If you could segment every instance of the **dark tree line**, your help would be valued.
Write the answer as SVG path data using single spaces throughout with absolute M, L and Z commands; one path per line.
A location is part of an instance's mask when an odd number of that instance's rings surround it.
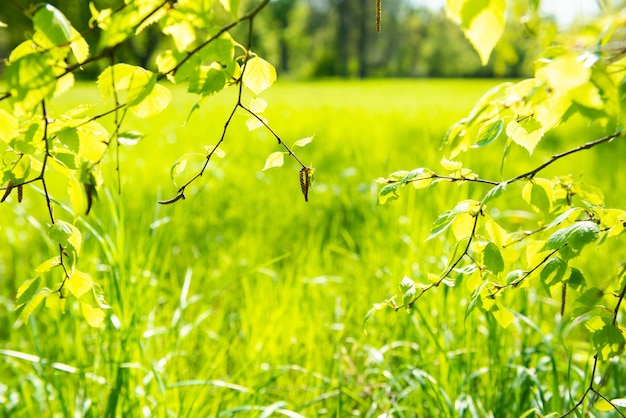
M 481 76 L 521 77 L 530 74 L 530 63 L 537 48 L 537 42 L 525 32 L 523 25 L 513 24 L 498 46 L 489 65 L 482 67 L 474 51 L 457 26 L 448 20 L 443 11 L 414 7 L 409 0 L 383 0 L 382 32 L 377 34 L 375 2 L 360 0 L 272 0 L 267 10 L 263 12 L 255 22 L 255 49 L 274 63 L 282 75 L 297 78 L 336 77 L 364 78 L 369 77 L 424 77 Z M 31 0 L 6 0 L 0 11 L 0 21 L 8 23 L 8 28 L 0 29 L 0 54 L 3 58 L 31 30 L 32 24 L 26 16 Z M 154 68 L 154 52 L 156 48 L 155 28 L 148 28 L 123 46 L 117 52 L 124 60 Z M 98 37 L 98 31 L 88 31 L 90 15 L 89 2 L 69 0 L 47 0 L 64 12 L 80 31 L 86 31 L 86 37 Z M 119 7 L 123 0 L 94 0 L 94 4 L 98 9 Z M 89 78 L 98 73 L 98 68 L 88 68 L 83 74 Z M 240 10 L 248 9 L 253 0 L 242 0 Z M 513 21 L 523 11 L 510 13 Z

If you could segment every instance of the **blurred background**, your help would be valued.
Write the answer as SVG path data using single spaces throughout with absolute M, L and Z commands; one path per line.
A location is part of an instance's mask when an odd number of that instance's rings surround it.
M 444 0 L 383 0 L 382 33 L 376 33 L 375 0 L 272 0 L 269 10 L 255 20 L 255 51 L 275 64 L 281 76 L 302 79 L 325 77 L 526 77 L 532 73 L 532 63 L 542 43 L 550 42 L 558 26 L 575 26 L 585 18 L 598 13 L 600 9 L 597 2 L 590 0 L 552 0 L 542 2 L 537 12 L 549 19 L 541 21 L 541 30 L 537 27 L 539 20 L 532 16 L 528 0 L 516 0 L 507 12 L 509 24 L 488 65 L 482 68 L 477 56 L 457 25 L 445 17 Z M 0 32 L 0 56 L 6 56 L 33 27 L 22 11 L 31 0 L 11 0 L 0 8 L 0 21 L 9 22 L 9 27 Z M 159 46 L 158 29 L 152 26 L 121 48 L 121 59 L 154 68 L 154 52 Z M 49 0 L 51 4 L 63 11 L 80 32 L 86 31 L 91 14 L 88 1 Z M 98 10 L 118 7 L 118 0 L 96 0 L 92 2 Z M 245 0 L 240 3 L 240 14 L 250 8 L 253 1 Z M 97 73 L 98 67 L 85 68 L 83 76 L 92 77 Z M 96 30 L 85 35 L 89 37 L 99 36 Z M 520 19 L 525 23 L 519 26 Z

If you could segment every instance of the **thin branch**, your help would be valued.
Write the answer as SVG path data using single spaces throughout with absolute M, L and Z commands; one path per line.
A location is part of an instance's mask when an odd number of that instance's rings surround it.
M 158 80 L 165 78 L 166 76 L 174 73 L 194 55 L 203 48 L 226 32 L 244 21 L 251 20 L 268 4 L 270 0 L 263 0 L 263 2 L 258 5 L 248 13 L 229 24 L 223 27 L 214 35 L 190 51 L 188 51 L 186 56 L 170 70 L 165 73 L 159 75 Z
M 590 384 L 579 401 L 569 410 L 560 416 L 559 418 L 564 418 L 571 414 L 582 405 L 589 392 L 593 390 L 593 382 L 595 375 L 597 366 L 598 358 L 597 353 L 594 357 L 593 367 L 590 380 Z
M 622 135 L 622 131 L 620 131 L 610 135 L 587 143 L 580 146 L 552 156 L 549 160 L 532 170 L 514 177 L 507 181 L 509 183 L 524 179 L 531 179 L 538 173 L 560 159 L 575 153 L 592 148 L 603 143 L 608 142 Z
M 623 287 L 618 299 L 618 301 L 615 307 L 614 312 L 613 320 L 612 322 L 614 326 L 617 326 L 617 319 L 619 311 L 620 306 L 626 295 L 626 283 L 624 283 L 624 287 Z M 618 275 L 618 281 L 626 272 L 626 265 L 621 268 L 622 269 Z

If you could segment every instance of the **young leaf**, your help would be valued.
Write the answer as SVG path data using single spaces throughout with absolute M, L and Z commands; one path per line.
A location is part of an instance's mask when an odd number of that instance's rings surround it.
M 72 38 L 72 25 L 63 14 L 56 8 L 49 4 L 47 4 L 41 8 L 33 15 L 33 23 L 36 30 L 39 30 L 53 45 L 69 44 Z
M 313 136 L 309 136 L 298 140 L 294 142 L 293 146 L 296 147 L 303 147 L 310 143 L 313 139 L 314 138 Z
M 128 146 L 133 146 L 140 142 L 145 136 L 142 132 L 136 131 L 128 131 L 122 132 L 118 134 L 118 140 L 120 144 Z
M 562 281 L 567 269 L 567 264 L 562 258 L 558 257 L 554 257 L 547 261 L 544 265 L 541 271 L 540 276 L 541 282 L 545 289 L 547 294 L 550 295 L 550 288 L 555 285 Z
M 552 184 L 549 180 L 537 178 L 527 182 L 522 191 L 522 197 L 536 212 L 543 213 L 549 213 L 551 205 L 552 195 Z
M 15 115 L 20 116 L 28 113 L 32 111 L 40 104 L 43 99 L 52 95 L 56 88 L 57 78 L 55 73 L 48 60 L 48 53 L 36 54 L 32 53 L 21 57 L 15 60 L 11 60 L 6 68 L 6 80 L 14 105 Z
M 584 246 L 597 240 L 599 236 L 600 230 L 599 226 L 595 223 L 590 221 L 580 221 L 582 222 L 577 222 L 570 226 L 557 231 L 549 237 L 541 251 L 559 249 L 566 243 L 575 251 L 580 251 Z
M 503 328 L 507 328 L 514 320 L 514 315 L 505 307 L 499 302 L 495 302 L 489 310 L 493 315 L 497 321 Z
M 485 267 L 495 275 L 503 271 L 505 266 L 504 261 L 499 248 L 493 242 L 489 242 L 483 251 L 483 256 Z
M 93 327 L 98 328 L 104 326 L 104 319 L 105 315 L 103 310 L 99 308 L 95 308 L 87 303 L 81 301 L 80 303 L 82 312 L 88 324 Z
M 32 299 L 32 298 L 38 290 L 41 280 L 40 276 L 32 279 L 25 281 L 19 288 L 16 295 L 16 306 L 18 307 Z
M 282 166 L 284 162 L 284 158 L 285 152 L 272 152 L 267 158 L 265 162 L 265 164 L 262 170 L 266 170 L 271 168 L 278 167 Z
M 264 99 L 258 98 L 255 97 L 250 100 L 250 110 L 255 113 L 260 113 L 264 112 L 267 107 L 267 103 Z
M 400 183 L 393 183 L 385 186 L 379 191 L 378 196 L 378 203 L 382 205 L 387 203 L 387 202 L 395 200 L 399 198 L 397 191 L 400 186 Z
M 599 356 L 600 361 L 606 361 L 617 355 L 621 354 L 624 350 L 626 340 L 620 329 L 605 319 L 605 324 L 601 329 L 593 333 L 592 338 L 592 343 Z
M 523 120 L 518 122 L 517 120 L 511 120 L 507 125 L 506 133 L 514 142 L 528 150 L 529 154 L 532 154 L 536 146 L 542 138 L 544 133 L 540 122 L 533 117 L 527 117 Z
M 74 270 L 73 274 L 67 279 L 65 285 L 75 297 L 79 298 L 91 289 L 93 284 L 91 278 L 87 274 L 77 270 Z
M 449 16 L 461 24 L 465 35 L 479 55 L 481 60 L 482 65 L 486 65 L 493 49 L 504 31 L 505 21 L 505 14 L 506 4 L 505 0 L 486 0 L 482 1 L 464 0 L 447 0 L 447 11 Z
M 22 322 L 26 322 L 31 315 L 34 311 L 41 303 L 45 298 L 51 294 L 51 291 L 48 289 L 43 289 L 38 292 L 29 300 L 22 305 L 18 306 L 16 309 L 19 313 L 18 319 L 22 321 Z
M 38 273 L 44 273 L 61 264 L 60 258 L 58 255 L 47 260 L 38 266 L 35 270 Z M 18 298 L 19 296 L 19 290 L 18 292 Z
M 475 147 L 482 147 L 490 144 L 494 141 L 499 137 L 503 130 L 503 120 L 499 120 L 495 121 L 481 127 L 478 132 L 478 137 L 476 142 Z
M 258 95 L 272 85 L 276 79 L 276 70 L 270 63 L 259 57 L 255 56 L 247 61 L 243 78 L 244 85 L 252 91 L 256 95 Z

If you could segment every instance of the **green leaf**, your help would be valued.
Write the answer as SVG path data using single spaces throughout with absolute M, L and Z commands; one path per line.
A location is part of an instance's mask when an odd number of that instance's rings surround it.
M 379 191 L 378 196 L 378 204 L 386 204 L 387 202 L 395 200 L 399 198 L 397 191 L 401 184 L 399 183 L 393 183 L 385 186 Z
M 87 207 L 87 203 L 86 198 L 84 192 L 84 186 L 72 175 L 68 180 L 67 190 L 68 194 L 74 214 L 74 222 L 80 214 L 85 214 Z
M 65 285 L 68 289 L 75 297 L 79 298 L 92 289 L 93 285 L 91 278 L 87 274 L 82 272 L 75 269 L 71 276 L 67 280 Z
M 254 94 L 258 95 L 272 85 L 276 79 L 276 70 L 270 63 L 259 57 L 255 56 L 247 61 L 243 78 L 244 85 L 251 90 Z
M 491 312 L 497 321 L 503 328 L 507 328 L 514 320 L 514 315 L 505 307 L 499 302 L 495 302 L 488 312 Z
M 549 213 L 551 205 L 552 189 L 552 185 L 547 179 L 535 179 L 535 180 L 527 182 L 522 191 L 522 197 L 536 212 L 543 213 Z
M 195 30 L 194 29 L 190 22 L 184 20 L 168 25 L 162 29 L 163 34 L 170 35 L 175 43 L 176 48 L 179 52 L 183 52 L 187 50 L 187 48 L 195 42 L 196 38 Z
M 56 8 L 50 4 L 46 4 L 35 13 L 33 17 L 33 23 L 36 30 L 38 30 L 55 45 L 68 44 L 72 38 L 72 25 L 63 14 Z
M 587 290 L 576 299 L 576 302 L 581 305 L 588 307 L 592 307 L 598 303 L 604 295 L 604 291 L 598 288 L 593 287 Z
M 42 100 L 51 96 L 55 90 L 57 81 L 55 72 L 48 62 L 48 53 L 41 54 L 29 54 L 10 62 L 6 68 L 6 77 L 7 85 L 11 94 L 11 100 L 14 105 L 15 115 L 20 116 L 32 112 L 35 108 L 39 106 Z
M 214 62 L 218 64 L 222 67 L 233 61 L 235 50 L 235 42 L 229 34 L 225 33 L 208 44 L 199 51 L 199 56 L 202 62 L 210 63 Z
M 104 327 L 104 321 L 105 315 L 104 311 L 100 308 L 95 308 L 89 304 L 81 301 L 80 304 L 82 313 L 86 320 L 89 325 L 96 328 Z
M 37 307 L 43 302 L 45 298 L 51 294 L 51 291 L 48 289 L 43 289 L 38 292 L 29 300 L 25 303 L 17 307 L 16 309 L 19 313 L 18 319 L 22 321 L 22 322 L 26 322 L 32 314 Z
M 485 204 L 494 199 L 495 199 L 501 195 L 506 189 L 508 183 L 507 182 L 504 182 L 500 183 L 489 190 L 483 199 L 483 204 Z
M 527 117 L 519 121 L 515 120 L 511 120 L 507 125 L 506 133 L 514 142 L 528 150 L 529 154 L 532 154 L 536 146 L 542 138 L 544 133 L 542 128 L 542 124 L 533 117 Z
M 133 131 L 128 131 L 122 132 L 118 134 L 118 140 L 120 144 L 128 146 L 133 146 L 140 142 L 145 136 L 142 132 L 131 130 Z
M 239 6 L 240 0 L 219 0 L 220 4 L 223 6 L 226 11 L 230 13 L 233 17 L 237 18 L 237 14 Z
M 485 267 L 495 275 L 496 275 L 504 270 L 505 264 L 499 248 L 493 242 L 489 242 L 483 251 L 483 255 Z
M 41 280 L 40 276 L 32 279 L 25 281 L 19 288 L 16 295 L 16 306 L 18 307 L 32 299 L 38 290 Z
M 570 275 L 567 280 L 567 285 L 578 291 L 582 291 L 586 285 L 586 281 L 583 274 L 581 270 L 572 267 Z
M 577 214 L 584 210 L 582 208 L 578 208 L 574 207 L 576 208 L 571 208 L 561 214 L 554 219 L 551 223 L 546 226 L 546 229 L 549 229 L 560 224 L 567 219 L 573 214 Z
M 503 120 L 498 120 L 485 125 L 481 126 L 478 132 L 478 137 L 476 142 L 475 147 L 482 147 L 490 144 L 494 141 L 499 137 L 503 130 L 504 125 Z
M 205 97 L 216 93 L 224 89 L 226 85 L 226 75 L 219 65 L 220 64 L 213 64 L 209 66 L 200 66 L 196 73 L 190 76 L 188 90 L 189 92 L 199 94 Z
M 18 119 L 4 110 L 0 108 L 0 141 L 8 143 L 14 138 L 20 134 L 18 130 L 19 124 Z
M 461 24 L 465 35 L 479 55 L 481 60 L 482 65 L 486 65 L 489 60 L 490 54 L 504 31 L 506 3 L 505 0 L 447 0 L 447 7 L 448 15 Z
M 525 275 L 525 272 L 521 270 L 517 269 L 512 271 L 511 271 L 507 274 L 506 279 L 507 286 L 515 282 Z
M 67 248 L 73 252 L 75 257 L 78 257 L 80 253 L 82 242 L 82 236 L 79 230 L 73 225 L 64 221 L 57 221 L 48 228 L 48 236 L 54 241 L 60 244 L 63 248 Z
M 599 356 L 601 361 L 606 361 L 622 353 L 623 352 L 626 341 L 620 329 L 616 326 L 609 322 L 605 322 L 605 325 L 599 330 L 593 333 L 592 338 L 592 343 Z
M 272 152 L 267 158 L 265 162 L 265 164 L 262 170 L 266 170 L 271 168 L 278 167 L 282 166 L 284 162 L 284 158 L 285 152 Z
M 585 246 L 597 240 L 600 233 L 600 228 L 596 223 L 589 221 L 581 221 L 573 224 L 573 225 L 557 231 L 549 237 L 541 251 L 554 250 L 563 247 L 563 245 L 567 243 L 574 251 L 579 251 Z
M 440 215 L 435 222 L 427 241 L 431 239 L 445 231 L 452 223 L 457 216 L 462 213 L 468 213 L 473 216 L 476 216 L 481 205 L 480 202 L 472 200 L 466 200 L 459 203 L 454 209 L 445 212 Z
M 298 140 L 294 142 L 293 146 L 296 147 L 303 147 L 310 143 L 313 139 L 314 138 L 313 136 L 309 136 Z
M 188 166 L 194 166 L 201 162 L 203 165 L 206 160 L 206 156 L 202 154 L 198 153 L 189 153 L 182 156 L 171 166 L 170 173 L 171 178 L 173 183 L 178 186 L 188 180 L 188 176 L 184 175 L 188 168 Z
M 558 257 L 554 257 L 547 261 L 544 265 L 541 271 L 540 276 L 541 281 L 547 294 L 551 295 L 550 291 L 550 287 L 562 282 L 564 276 L 567 270 L 567 264 L 562 258 Z
M 51 270 L 53 268 L 61 265 L 61 261 L 59 256 L 55 256 L 47 260 L 38 266 L 35 270 L 38 273 L 44 273 Z M 19 290 L 18 292 L 18 297 L 19 295 Z
M 161 112 L 167 108 L 172 99 L 171 92 L 165 87 L 159 84 L 155 84 L 150 92 L 137 104 L 131 107 L 131 109 L 136 116 L 141 118 L 145 118 L 153 116 Z

